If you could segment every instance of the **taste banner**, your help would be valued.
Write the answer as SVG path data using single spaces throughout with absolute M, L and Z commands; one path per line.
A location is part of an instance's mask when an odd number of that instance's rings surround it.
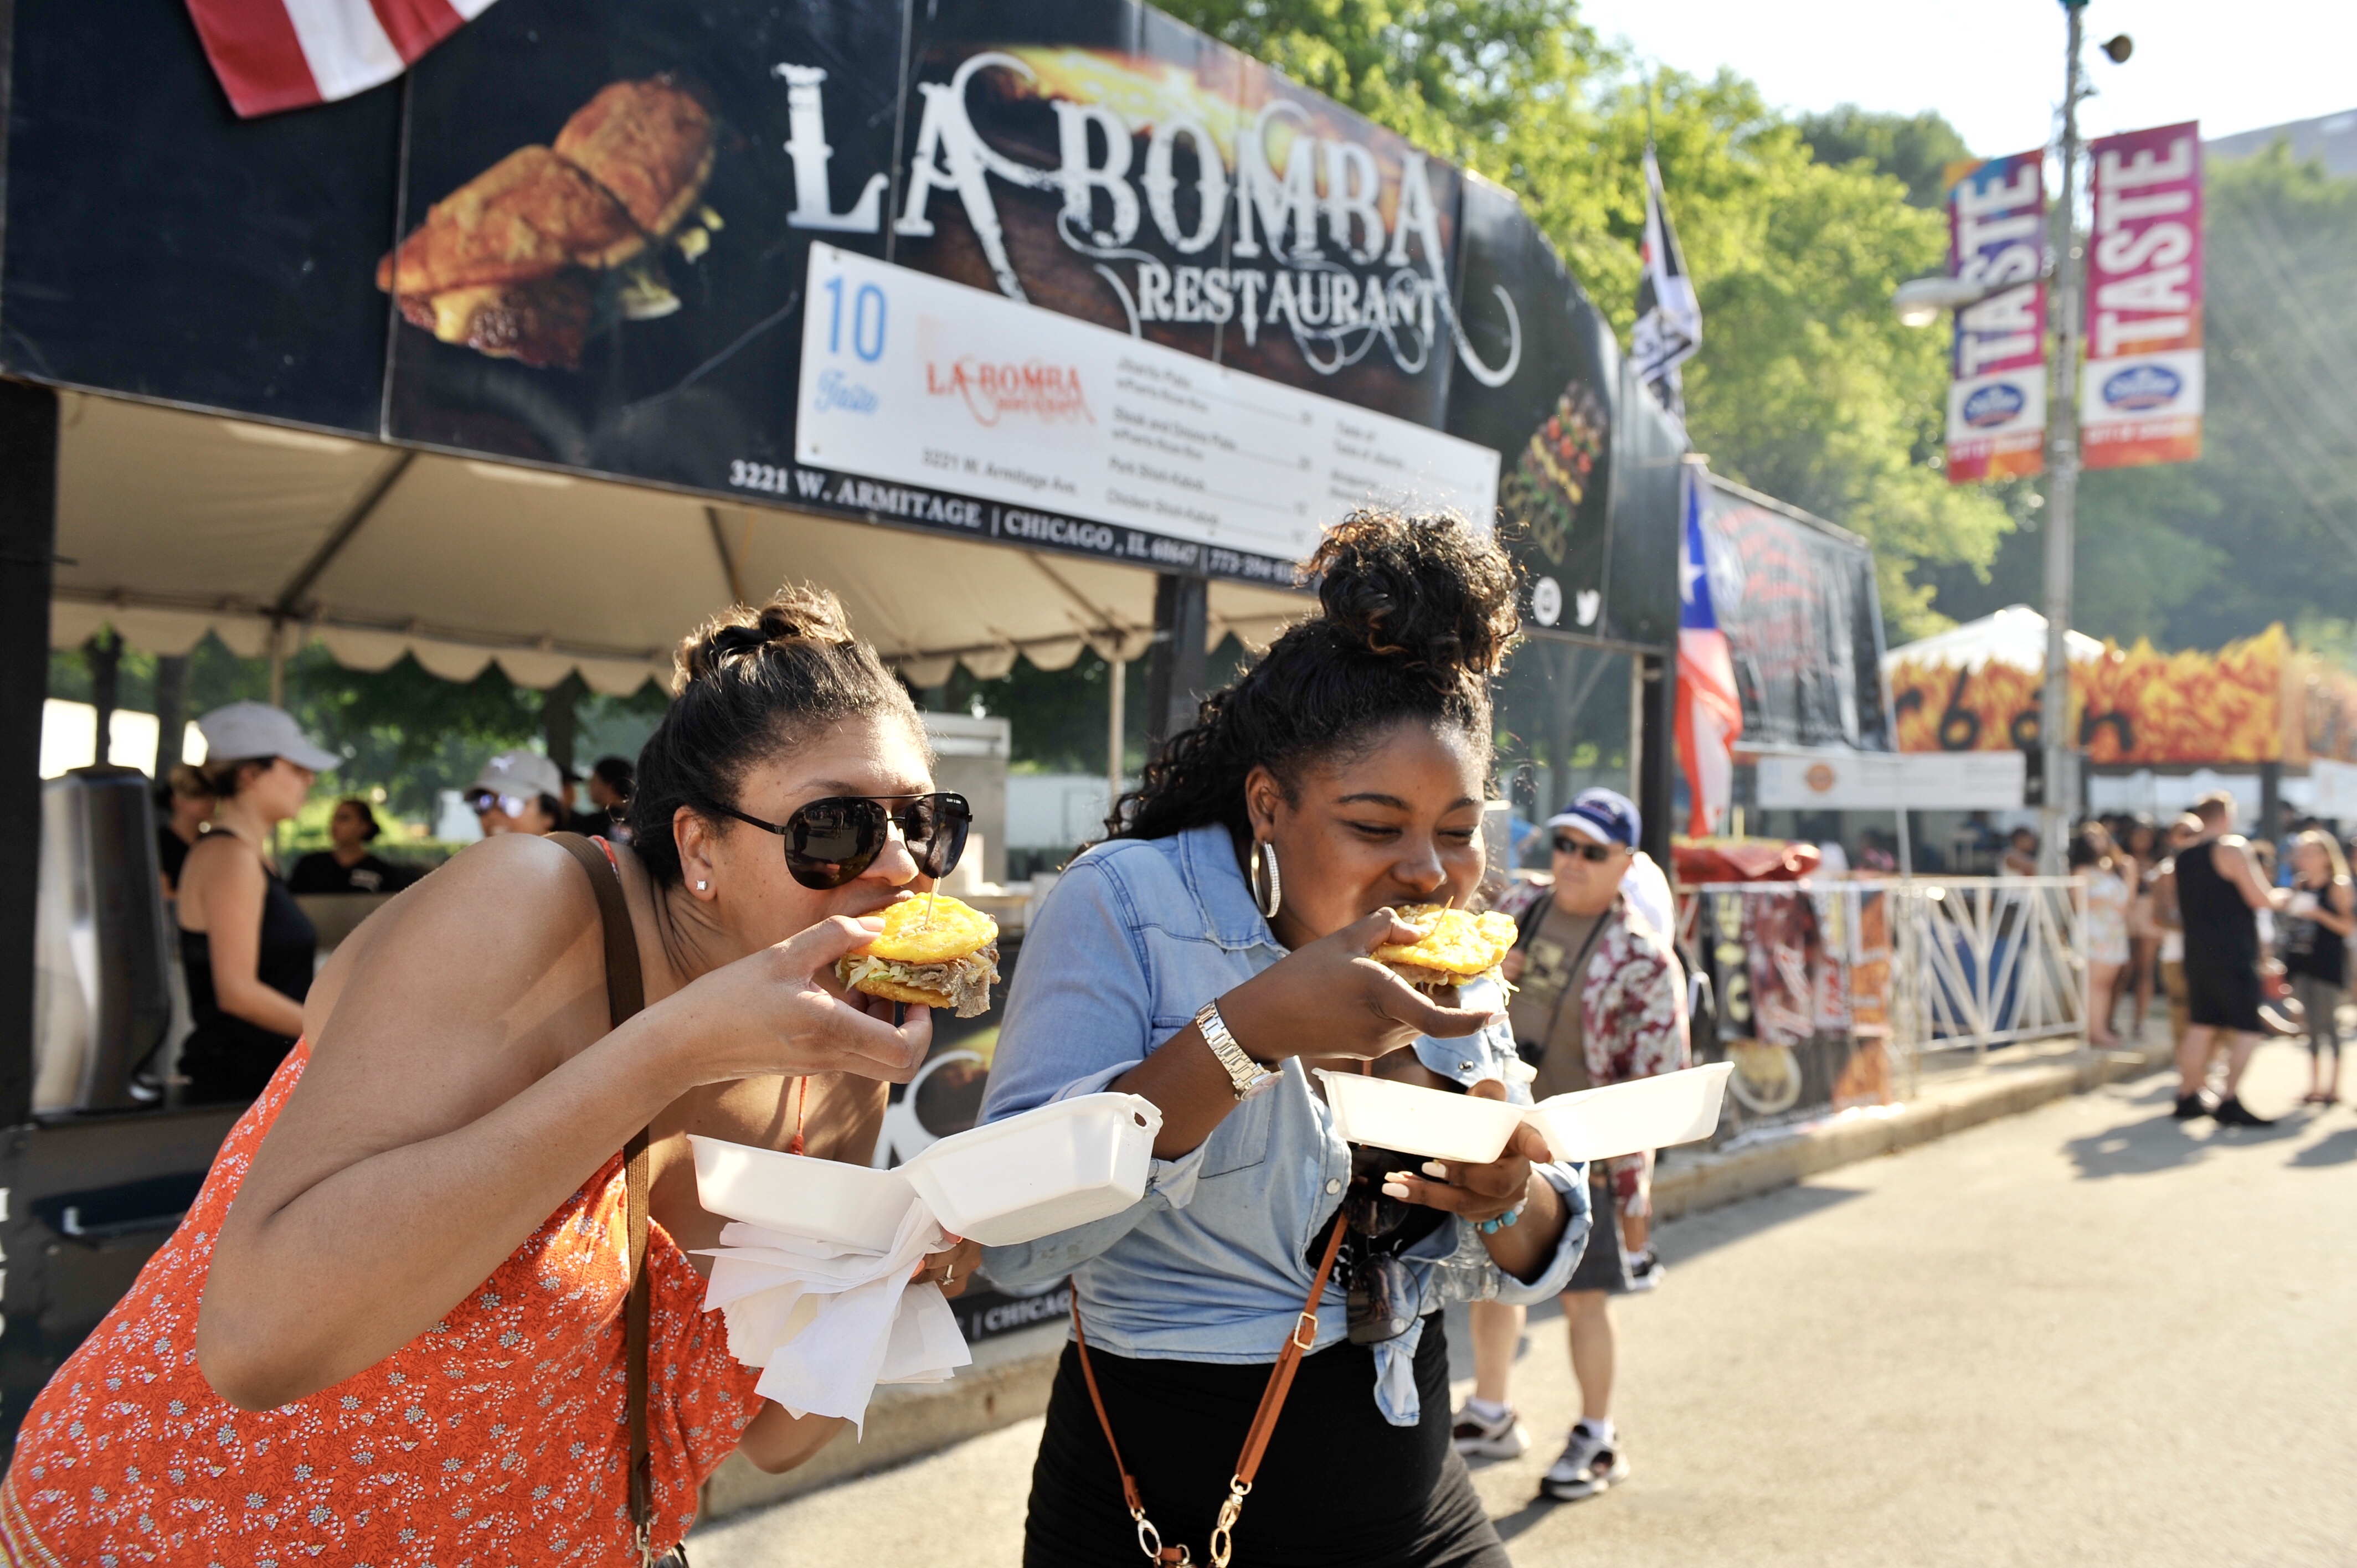
M 2041 473 L 2046 419 L 2046 286 L 2040 276 L 2046 219 L 2042 149 L 2006 156 L 1948 165 L 1951 276 L 1993 286 L 1987 297 L 1956 312 L 1947 428 L 1948 478 L 1955 484 Z
M 2081 400 L 2082 448 L 2085 467 L 2099 468 L 2191 461 L 2201 456 L 2204 400 L 2201 151 L 2197 122 L 2100 138 L 2092 144 L 2093 233 L 2088 249 L 2086 354 Z

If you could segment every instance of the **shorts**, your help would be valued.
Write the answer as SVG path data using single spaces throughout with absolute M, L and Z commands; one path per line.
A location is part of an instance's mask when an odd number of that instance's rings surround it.
M 1566 1293 L 1600 1291 L 1609 1294 L 1628 1294 L 1631 1287 L 1625 1260 L 1623 1237 L 1609 1180 L 1590 1183 L 1591 1225 L 1585 1249 L 1565 1288 Z
M 2190 1023 L 2196 1026 L 2211 1026 L 2254 1034 L 2263 1032 L 2259 1013 L 2261 989 L 2255 961 L 2228 959 L 2199 962 L 2189 960 L 2183 966 Z

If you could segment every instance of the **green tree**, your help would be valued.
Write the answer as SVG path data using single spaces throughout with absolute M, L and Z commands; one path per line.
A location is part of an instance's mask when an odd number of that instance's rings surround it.
M 1985 571 L 2012 523 L 2006 493 L 1949 488 L 1940 468 L 1946 376 L 1945 344 L 1899 326 L 1888 304 L 1896 284 L 1942 266 L 1946 239 L 1943 218 L 1909 201 L 1925 165 L 1963 146 L 1938 117 L 1827 116 L 1813 129 L 1831 153 L 1815 156 L 1804 128 L 1770 108 L 1755 85 L 1728 70 L 1708 80 L 1668 72 L 1648 82 L 1584 27 L 1566 0 L 1204 0 L 1174 7 L 1187 19 L 1515 191 L 1623 339 L 1632 322 L 1644 209 L 1641 158 L 1650 133 L 1705 314 L 1705 346 L 1685 370 L 1691 437 L 1717 471 L 1846 525 L 1874 542 L 1886 618 L 1900 639 L 1940 628 L 1929 571 Z
M 1943 172 L 1948 165 L 1972 156 L 1961 134 L 1934 110 L 1910 116 L 1868 112 L 1853 103 L 1840 105 L 1825 113 L 1803 114 L 1796 121 L 1803 139 L 1819 162 L 1841 166 L 1864 161 L 1872 170 L 1897 177 L 1907 187 L 1910 204 L 1934 209 L 1944 208 L 1946 187 Z

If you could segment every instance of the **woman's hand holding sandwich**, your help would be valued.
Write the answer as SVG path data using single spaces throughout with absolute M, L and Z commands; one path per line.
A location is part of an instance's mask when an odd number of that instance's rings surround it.
M 1272 1066 L 1291 1056 L 1371 1059 L 1400 1050 L 1423 1035 L 1449 1038 L 1474 1033 L 1490 1021 L 1488 1011 L 1444 1006 L 1370 956 L 1383 946 L 1415 943 L 1424 933 L 1384 908 L 1297 948 L 1268 969 L 1216 999 L 1221 1016 L 1241 1048 L 1256 1060 Z M 1237 1104 L 1233 1084 L 1195 1024 L 1189 1024 L 1114 1086 L 1155 1100 L 1166 1116 L 1154 1150 L 1157 1158 L 1176 1158 L 1200 1145 Z
M 832 916 L 791 937 L 711 971 L 681 990 L 665 1006 L 672 1028 L 706 1047 L 694 1054 L 696 1083 L 710 1083 L 761 1076 L 843 1072 L 891 1082 L 907 1082 L 925 1059 L 932 1038 L 930 1009 L 912 1005 L 896 1026 L 891 1002 L 846 989 L 834 977 L 838 961 L 875 941 L 884 926 L 881 916 Z

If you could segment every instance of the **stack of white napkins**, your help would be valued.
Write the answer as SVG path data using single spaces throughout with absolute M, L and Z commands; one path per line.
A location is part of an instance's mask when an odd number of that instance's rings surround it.
M 903 1218 L 889 1252 L 876 1252 L 735 1221 L 723 1228 L 704 1306 L 725 1314 L 731 1354 L 743 1364 L 763 1369 L 757 1391 L 796 1414 L 815 1413 L 849 1419 L 858 1427 L 877 1384 L 943 1381 L 972 1359 L 948 1303 L 936 1284 L 909 1283 L 920 1259 L 952 1246 L 928 1206 L 918 1199 Z

